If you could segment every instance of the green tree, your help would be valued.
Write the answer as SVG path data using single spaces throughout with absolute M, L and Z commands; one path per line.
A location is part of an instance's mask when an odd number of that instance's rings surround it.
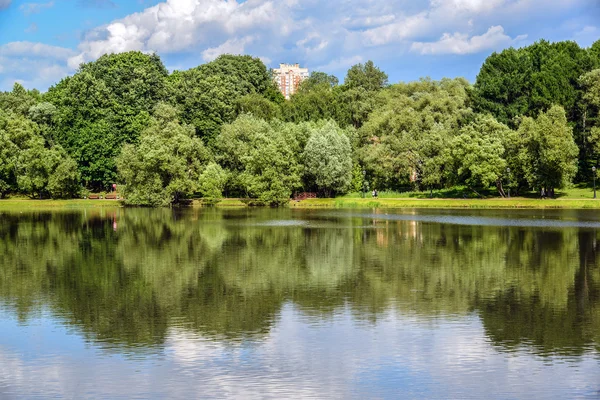
M 236 113 L 239 114 L 249 113 L 255 116 L 255 117 L 269 121 L 279 117 L 280 113 L 280 109 L 279 105 L 256 93 L 245 95 L 239 98 L 236 103 Z
M 53 131 L 56 139 L 77 162 L 84 181 L 91 190 L 103 190 L 116 180 L 115 158 L 119 154 L 123 144 L 136 142 L 140 134 L 149 124 L 149 114 L 158 102 L 167 99 L 166 79 L 168 72 L 157 55 L 150 55 L 139 52 L 127 52 L 125 53 L 104 55 L 94 62 L 82 64 L 74 76 L 66 78 L 50 89 L 44 97 L 45 101 L 52 103 L 57 109 Z
M 294 150 L 294 142 L 287 140 L 286 135 L 276 131 L 265 121 L 257 119 L 250 115 L 241 115 L 233 123 L 225 125 L 216 142 L 221 164 L 232 173 L 232 191 L 239 191 L 243 196 L 252 198 L 263 204 L 278 205 L 287 203 L 294 190 L 301 186 L 301 169 Z
M 269 103 L 262 102 L 258 103 L 255 96 L 243 99 L 242 97 L 255 94 L 274 104 L 280 104 L 283 100 L 283 96 L 276 89 L 270 74 L 260 59 L 248 56 L 222 55 L 213 61 L 185 71 L 174 72 L 169 79 L 170 84 L 171 102 L 182 110 L 182 120 L 193 125 L 197 134 L 207 143 L 212 144 L 219 133 L 222 125 L 233 121 L 241 110 L 242 106 L 249 103 L 255 108 L 243 112 L 259 111 L 269 115 L 277 113 Z
M 19 83 L 14 83 L 12 92 L 0 92 L 0 110 L 10 111 L 23 116 L 27 116 L 29 108 L 33 106 L 39 102 L 41 96 L 38 90 L 27 90 Z
M 363 64 L 357 64 L 351 67 L 348 71 L 343 84 L 349 89 L 361 88 L 367 91 L 377 91 L 387 86 L 388 78 L 387 74 L 375 66 L 373 62 L 370 60 Z
M 474 108 L 478 111 L 490 112 L 501 122 L 515 127 L 518 123 L 514 118 L 523 115 L 534 117 L 542 111 L 546 111 L 554 104 L 563 106 L 570 121 L 579 121 L 578 100 L 581 94 L 577 86 L 577 81 L 582 74 L 591 70 L 593 65 L 589 52 L 581 48 L 574 42 L 562 42 L 552 43 L 542 40 L 530 46 L 519 49 L 510 48 L 499 53 L 494 53 L 486 59 L 477 77 L 473 94 Z
M 210 162 L 206 167 L 200 176 L 199 190 L 205 200 L 210 204 L 214 203 L 221 199 L 228 179 L 227 173 L 221 166 L 214 162 Z
M 123 192 L 126 204 L 148 206 L 166 206 L 175 204 L 197 192 L 203 167 L 210 160 L 210 155 L 200 139 L 196 138 L 192 127 L 179 122 L 176 109 L 161 102 L 156 108 L 150 126 L 144 131 L 136 145 L 130 144 L 125 145 L 117 160 L 118 169 L 121 179 L 125 185 Z
M 578 150 L 573 138 L 572 128 L 568 124 L 564 110 L 559 106 L 554 106 L 546 113 L 542 113 L 535 119 L 525 117 L 521 123 L 518 132 L 522 140 L 519 157 L 527 181 L 531 187 L 543 188 L 552 196 L 555 188 L 562 188 L 571 182 L 577 171 L 577 158 Z
M 364 64 L 358 64 L 353 66 L 348 70 L 340 96 L 341 109 L 339 112 L 338 120 L 342 126 L 349 125 L 359 128 L 365 123 L 371 112 L 378 107 L 377 96 L 377 92 L 386 87 L 388 78 L 387 74 L 376 67 L 372 61 L 368 61 Z
M 42 198 L 46 197 L 61 198 L 71 198 L 79 193 L 79 174 L 77 170 L 75 162 L 68 156 L 60 146 L 56 146 L 52 148 L 45 148 L 43 138 L 37 136 L 29 142 L 27 148 L 22 150 L 18 156 L 16 172 L 19 191 L 25 193 L 34 198 Z
M 305 167 L 305 173 L 310 177 L 309 181 L 313 182 L 317 189 L 322 192 L 328 197 L 336 194 L 343 193 L 350 188 L 352 177 L 352 150 L 349 139 L 335 123 L 331 121 L 319 129 L 315 130 L 312 134 L 305 147 L 303 156 Z
M 375 186 L 379 188 L 399 189 L 408 185 L 430 187 L 441 185 L 447 182 L 446 178 L 451 177 L 447 170 L 448 165 L 447 152 L 452 138 L 458 129 L 472 118 L 473 114 L 468 105 L 468 91 L 469 83 L 463 79 L 435 81 L 424 79 L 418 82 L 392 85 L 380 93 L 382 105 L 371 114 L 368 121 L 360 130 L 359 155 Z
M 595 157 L 594 166 L 600 151 L 600 69 L 596 69 L 585 74 L 580 78 L 579 82 L 583 90 L 582 103 L 582 109 L 583 115 L 582 128 L 585 139 L 583 156 L 590 156 L 587 145 L 591 144 L 591 151 Z
M 20 192 L 36 198 L 50 197 L 57 198 L 66 198 L 75 196 L 80 192 L 79 175 L 74 162 L 59 145 L 54 145 L 44 137 L 38 125 L 20 114 L 0 112 L 0 198 L 8 194 Z
M 463 127 L 451 141 L 450 150 L 456 170 L 458 181 L 465 182 L 468 186 L 486 188 L 494 184 L 501 196 L 505 197 L 502 181 L 506 174 L 507 163 L 505 159 L 505 149 L 503 144 L 504 138 L 510 134 L 510 129 L 505 125 L 498 122 L 491 116 L 479 116 L 476 120 Z
M 331 88 L 338 86 L 339 81 L 337 77 L 318 71 L 314 71 L 310 73 L 310 76 L 301 83 L 299 88 L 299 92 L 304 92 L 314 90 L 324 86 Z

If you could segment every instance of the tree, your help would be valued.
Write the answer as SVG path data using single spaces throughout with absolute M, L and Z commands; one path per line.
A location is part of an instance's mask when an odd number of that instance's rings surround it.
M 116 175 L 115 159 L 124 143 L 133 143 L 137 140 L 141 132 L 148 126 L 150 113 L 158 102 L 166 99 L 167 95 L 166 79 L 168 72 L 157 55 L 150 55 L 139 52 L 124 52 L 126 53 L 104 55 L 94 62 L 82 64 L 74 76 L 66 78 L 50 89 L 43 99 L 57 107 L 53 129 L 55 138 L 77 162 L 84 181 L 91 190 L 103 190 L 115 181 Z
M 388 78 L 387 74 L 375 66 L 373 62 L 369 60 L 364 64 L 357 64 L 353 66 L 348 70 L 347 75 L 344 81 L 344 85 L 349 89 L 361 88 L 367 91 L 377 91 L 387 86 L 387 82 Z
M 66 198 L 75 196 L 80 192 L 79 177 L 74 161 L 69 157 L 61 146 L 54 145 L 43 136 L 39 126 L 21 114 L 0 112 L 0 197 L 4 197 L 10 193 L 23 193 L 35 198 L 51 197 L 56 198 Z
M 210 204 L 214 203 L 221 199 L 228 178 L 227 173 L 221 166 L 214 162 L 210 162 L 206 167 L 200 176 L 199 190 L 205 200 Z
M 340 96 L 341 110 L 338 119 L 343 126 L 347 124 L 360 128 L 366 121 L 372 111 L 378 106 L 376 93 L 386 87 L 388 76 L 382 71 L 377 68 L 371 60 L 363 64 L 358 64 L 351 67 L 348 71 L 342 87 L 342 92 Z
M 12 192 L 15 191 L 17 187 L 16 182 L 15 169 L 16 165 L 16 156 L 19 149 L 11 140 L 7 132 L 0 128 L 0 198 L 3 198 Z
M 323 192 L 328 197 L 335 194 L 342 193 L 349 189 L 352 178 L 352 149 L 348 138 L 335 123 L 331 121 L 319 129 L 315 130 L 312 134 L 305 147 L 303 155 L 306 173 L 319 191 Z
M 167 206 L 178 203 L 182 200 L 188 198 L 197 191 L 203 167 L 210 159 L 210 154 L 200 139 L 196 138 L 192 127 L 179 122 L 176 109 L 163 103 L 159 103 L 155 109 L 151 124 L 147 129 L 143 131 L 138 144 L 128 144 L 124 146 L 117 160 L 119 174 L 125 185 L 123 192 L 126 204 L 148 206 Z
M 213 61 L 183 72 L 176 71 L 169 78 L 171 103 L 182 109 L 182 120 L 193 125 L 197 134 L 207 143 L 212 144 L 219 133 L 222 125 L 233 121 L 241 110 L 241 105 L 249 102 L 254 106 L 258 105 L 255 96 L 242 100 L 241 98 L 248 95 L 259 95 L 271 103 L 278 104 L 283 103 L 283 97 L 276 88 L 270 74 L 261 60 L 250 56 L 222 55 Z M 266 111 L 264 107 L 270 108 L 265 112 L 271 114 L 277 113 L 268 103 L 262 102 L 256 110 Z
M 37 103 L 41 97 L 39 91 L 35 90 L 28 91 L 19 83 L 14 83 L 12 92 L 0 92 L 0 109 L 24 116 L 27 116 L 29 108 Z
M 28 147 L 22 150 L 18 156 L 16 172 L 19 191 L 28 195 L 33 198 L 42 198 L 46 197 L 59 198 L 71 198 L 77 195 L 80 189 L 79 182 L 79 175 L 76 164 L 66 153 L 60 146 L 49 148 L 45 148 L 43 138 L 39 137 L 35 137 L 28 143 Z
M 280 113 L 280 108 L 277 104 L 258 94 L 254 93 L 240 97 L 237 101 L 235 106 L 237 114 L 249 113 L 261 119 L 269 121 L 279 117 Z
M 300 177 L 301 171 L 294 149 L 294 141 L 289 141 L 285 134 L 275 131 L 271 125 L 250 115 L 246 114 L 238 117 L 233 123 L 225 125 L 216 141 L 216 146 L 221 164 L 232 173 L 232 191 L 237 191 L 244 196 L 254 199 L 263 204 L 278 205 L 287 203 L 294 190 L 300 187 L 301 181 Z
M 580 78 L 579 82 L 583 91 L 581 106 L 583 115 L 582 124 L 582 129 L 585 140 L 583 144 L 584 151 L 582 152 L 584 157 L 589 155 L 587 144 L 591 144 L 593 153 L 597 157 L 600 152 L 600 69 L 595 69 L 585 74 Z
M 514 118 L 523 115 L 534 117 L 554 104 L 563 106 L 569 119 L 574 122 L 578 120 L 577 102 L 581 94 L 577 86 L 577 81 L 582 74 L 592 69 L 593 64 L 587 50 L 581 48 L 574 42 L 562 42 L 552 43 L 542 40 L 530 46 L 519 49 L 510 48 L 499 53 L 494 53 L 486 59 L 477 77 L 473 94 L 474 108 L 479 111 L 492 113 L 499 121 L 514 127 L 519 123 Z
M 308 78 L 301 83 L 299 87 L 299 92 L 305 92 L 314 90 L 322 87 L 322 86 L 326 87 L 331 88 L 337 87 L 339 82 L 338 78 L 333 75 L 329 75 L 323 72 L 313 71 Z
M 299 91 L 291 96 L 290 100 L 285 102 L 282 106 L 282 111 L 283 117 L 286 121 L 298 123 L 302 122 L 311 121 L 327 120 L 332 119 L 339 121 L 343 118 L 343 123 L 347 124 L 345 115 L 342 114 L 341 96 L 342 92 L 339 86 L 331 87 L 328 83 L 324 84 L 310 84 L 305 87 L 303 81 Z
M 547 194 L 553 195 L 555 188 L 561 188 L 570 183 L 577 172 L 577 158 L 578 150 L 573 138 L 572 128 L 568 124 L 564 110 L 559 106 L 554 106 L 546 113 L 542 113 L 535 119 L 528 117 L 523 118 L 518 131 L 522 141 L 519 156 L 525 178 L 531 187 L 544 188 Z
M 28 115 L 31 120 L 35 122 L 39 125 L 44 125 L 48 127 L 52 126 L 54 121 L 53 121 L 57 113 L 57 108 L 52 104 L 47 102 L 43 102 L 37 104 L 30 107 L 28 111 Z
M 498 122 L 491 116 L 479 116 L 476 120 L 460 129 L 457 136 L 453 138 L 450 144 L 450 150 L 459 181 L 464 182 L 471 187 L 480 187 L 487 188 L 494 183 L 501 196 L 505 196 L 502 184 L 502 180 L 506 175 L 505 149 L 503 143 L 504 138 L 509 136 L 510 130 L 507 126 Z
M 468 106 L 468 91 L 469 83 L 463 79 L 435 81 L 425 79 L 418 82 L 392 85 L 380 93 L 382 105 L 371 114 L 367 122 L 359 131 L 361 141 L 358 153 L 375 186 L 380 187 L 399 189 L 408 185 L 431 187 L 443 184 L 449 174 L 444 170 L 447 166 L 446 151 L 455 132 L 472 117 L 472 111 Z

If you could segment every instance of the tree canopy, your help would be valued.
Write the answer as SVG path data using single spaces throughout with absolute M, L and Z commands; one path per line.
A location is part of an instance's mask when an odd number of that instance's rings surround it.
M 296 191 L 316 191 L 323 195 L 338 195 L 368 186 L 381 190 L 424 190 L 462 185 L 477 190 L 495 189 L 502 197 L 509 182 L 514 193 L 543 188 L 550 190 L 589 180 L 600 155 L 600 40 L 587 49 L 569 41 L 553 43 L 542 40 L 526 47 L 491 54 L 482 66 L 474 85 L 462 78 L 389 83 L 387 74 L 370 61 L 350 67 L 343 82 L 325 72 L 314 71 L 286 101 L 274 82 L 272 73 L 259 58 L 246 55 L 224 55 L 189 70 L 168 72 L 157 55 L 132 52 L 105 55 L 94 61 L 82 64 L 73 76 L 67 77 L 44 93 L 15 84 L 11 91 L 0 93 L 0 196 L 23 194 L 36 197 L 70 197 L 87 190 L 101 193 L 116 183 L 124 184 L 128 203 L 142 205 L 168 205 L 197 195 L 215 201 L 221 196 L 243 197 L 260 204 L 284 204 Z

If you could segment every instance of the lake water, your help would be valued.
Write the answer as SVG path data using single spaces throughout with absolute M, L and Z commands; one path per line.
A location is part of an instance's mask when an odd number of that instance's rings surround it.
M 214 210 L 89 209 L 69 212 L 0 213 L 0 399 L 63 398 L 159 398 L 182 399 L 211 398 L 406 398 L 543 399 L 600 398 L 600 213 L 593 211 L 322 210 L 259 209 Z

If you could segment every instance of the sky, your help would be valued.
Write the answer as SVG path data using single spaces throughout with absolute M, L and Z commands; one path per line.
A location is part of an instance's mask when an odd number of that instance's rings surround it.
M 342 82 L 348 67 L 371 59 L 388 74 L 390 82 L 409 81 L 428 76 L 434 79 L 462 76 L 473 82 L 483 62 L 492 52 L 511 47 L 522 47 L 544 38 L 551 41 L 572 40 L 587 48 L 600 37 L 600 0 L 252 0 L 0 0 L 0 90 L 9 90 L 15 82 L 44 91 L 64 77 L 75 73 L 80 63 L 92 61 L 104 54 L 134 50 L 157 53 L 170 71 L 187 69 L 212 60 L 222 54 L 248 54 L 261 58 L 268 67 L 277 67 L 279 63 L 298 63 L 302 66 L 336 75 Z

